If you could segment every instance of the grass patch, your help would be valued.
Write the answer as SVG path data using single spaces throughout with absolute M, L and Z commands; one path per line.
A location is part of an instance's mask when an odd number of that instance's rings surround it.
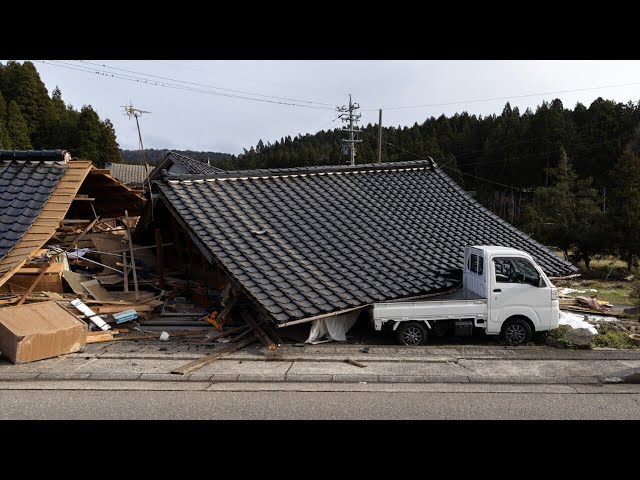
M 594 335 L 591 344 L 594 347 L 602 347 L 622 349 L 632 349 L 637 348 L 631 341 L 626 332 L 620 331 L 608 331 L 607 333 Z
M 638 305 L 640 290 L 640 282 L 636 281 L 629 282 L 621 281 L 606 281 L 598 279 L 582 279 L 573 281 L 558 281 L 556 285 L 559 289 L 566 287 L 581 290 L 596 289 L 597 292 L 588 292 L 581 294 L 571 294 L 570 297 L 581 296 L 585 296 L 594 297 L 601 301 L 618 304 Z
M 560 345 L 564 348 L 577 348 L 572 343 L 568 342 L 565 338 L 565 334 L 570 327 L 567 325 L 559 325 L 557 329 L 550 330 L 547 334 L 557 340 Z

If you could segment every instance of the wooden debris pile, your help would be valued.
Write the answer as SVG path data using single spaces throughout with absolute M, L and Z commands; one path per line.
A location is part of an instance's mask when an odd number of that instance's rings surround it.
M 613 307 L 613 305 L 604 301 L 599 301 L 595 298 L 581 296 L 573 297 L 559 293 L 559 297 L 560 309 L 563 310 L 588 313 L 597 314 L 608 314 Z

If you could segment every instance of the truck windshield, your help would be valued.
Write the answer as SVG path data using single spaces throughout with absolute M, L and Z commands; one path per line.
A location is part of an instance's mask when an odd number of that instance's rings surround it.
M 498 283 L 526 283 L 537 287 L 539 283 L 539 275 L 536 269 L 529 261 L 523 258 L 507 257 L 494 257 L 493 259 L 495 274 L 495 281 Z

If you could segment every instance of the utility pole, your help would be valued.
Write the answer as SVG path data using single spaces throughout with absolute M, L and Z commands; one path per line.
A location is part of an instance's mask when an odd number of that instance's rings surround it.
M 381 164 L 381 160 L 382 138 L 382 109 L 379 109 L 379 113 L 378 134 L 378 151 L 377 162 Z
M 359 132 L 359 128 L 353 124 L 357 123 L 361 116 L 361 114 L 356 115 L 354 111 L 360 108 L 359 104 L 353 104 L 352 101 L 351 94 L 349 94 L 349 106 L 343 106 L 338 108 L 338 112 L 342 112 L 339 116 L 343 122 L 348 122 L 349 127 L 342 127 L 343 131 L 349 132 L 349 139 L 343 139 L 342 142 L 349 145 L 350 149 L 350 165 L 355 165 L 355 143 L 360 143 L 363 141 L 355 138 L 355 134 Z

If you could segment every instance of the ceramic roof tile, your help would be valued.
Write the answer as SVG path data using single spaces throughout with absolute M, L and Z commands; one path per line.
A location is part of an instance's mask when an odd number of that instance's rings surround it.
M 484 208 L 439 169 L 427 161 L 347 167 L 304 167 L 291 169 L 226 172 L 204 175 L 173 176 L 158 184 L 164 200 L 175 215 L 179 215 L 222 268 L 236 280 L 260 308 L 276 322 L 288 322 L 382 301 L 425 294 L 448 288 L 452 283 L 444 274 L 461 268 L 464 245 L 498 245 L 514 247 L 529 252 L 548 274 L 555 275 L 576 271 L 574 267 L 516 228 Z
M 42 209 L 63 176 L 67 167 L 58 151 L 46 151 L 42 152 L 30 151 L 20 152 L 0 151 L 0 259 L 4 258 L 18 242 L 38 217 Z M 15 157 L 19 160 L 10 160 Z
M 141 184 L 145 182 L 147 177 L 146 167 L 142 165 L 115 163 L 107 163 L 106 168 L 110 170 L 112 176 L 118 180 L 125 184 Z M 149 165 L 149 173 L 153 172 L 154 167 Z

